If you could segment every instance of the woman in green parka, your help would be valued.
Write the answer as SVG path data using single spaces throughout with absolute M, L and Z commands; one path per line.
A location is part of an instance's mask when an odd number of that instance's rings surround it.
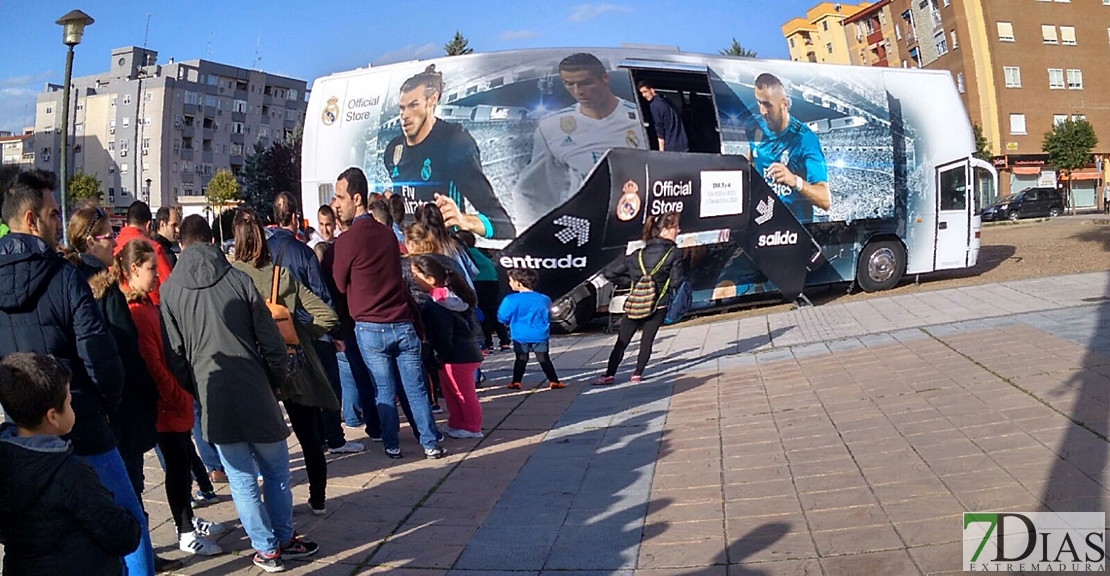
M 234 220 L 234 244 L 236 259 L 232 266 L 250 276 L 259 292 L 266 301 L 286 307 L 293 318 L 293 322 L 305 363 L 295 376 L 278 385 L 277 395 L 284 405 L 294 432 L 302 449 L 309 481 L 309 505 L 315 515 L 326 514 L 327 465 L 322 442 L 318 432 L 318 421 L 320 410 L 340 410 L 340 405 L 330 385 L 323 367 L 311 343 L 333 329 L 339 322 L 337 314 L 326 304 L 302 285 L 286 270 L 273 264 L 262 227 L 255 213 L 248 209 L 239 209 Z M 305 316 L 297 310 L 306 311 L 312 323 L 305 323 L 297 319 Z M 275 272 L 277 276 L 276 295 L 273 286 Z

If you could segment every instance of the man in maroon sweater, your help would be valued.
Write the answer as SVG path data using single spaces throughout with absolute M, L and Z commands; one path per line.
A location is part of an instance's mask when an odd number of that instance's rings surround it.
M 330 268 L 337 290 L 346 295 L 350 316 L 355 322 L 355 334 L 359 349 L 375 384 L 377 410 L 381 421 L 383 442 L 386 454 L 393 459 L 402 457 L 399 445 L 399 418 L 395 400 L 399 384 L 409 399 L 415 426 L 427 458 L 441 458 L 447 453 L 438 443 L 430 402 L 425 390 L 420 337 L 416 328 L 420 314 L 403 280 L 399 248 L 393 231 L 379 223 L 367 212 L 368 184 L 364 173 L 358 168 L 349 168 L 338 177 L 335 189 L 335 206 L 342 221 L 353 221 L 349 229 L 336 239 Z

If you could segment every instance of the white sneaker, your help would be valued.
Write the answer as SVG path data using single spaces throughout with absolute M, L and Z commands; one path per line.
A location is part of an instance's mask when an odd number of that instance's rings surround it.
M 222 524 L 214 522 L 210 522 L 194 516 L 192 521 L 192 525 L 197 533 L 197 535 L 211 537 L 223 534 L 226 530 Z
M 464 430 L 447 429 L 443 431 L 449 436 L 456 439 L 479 439 L 484 438 L 484 434 L 480 432 L 472 432 Z
M 184 552 L 195 555 L 204 556 L 213 556 L 221 554 L 223 552 L 220 546 L 204 537 L 199 535 L 195 531 L 179 535 L 179 549 Z
M 366 450 L 365 449 L 364 445 L 358 442 L 348 441 L 343 445 L 336 448 L 328 448 L 328 452 L 331 454 L 347 454 L 360 453 Z

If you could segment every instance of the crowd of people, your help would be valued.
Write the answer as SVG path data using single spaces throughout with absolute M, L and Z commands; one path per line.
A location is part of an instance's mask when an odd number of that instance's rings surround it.
M 338 176 L 332 204 L 320 207 L 314 231 L 304 224 L 295 196 L 284 191 L 274 199 L 271 225 L 250 208 L 238 208 L 233 221 L 233 243 L 226 251 L 215 242 L 207 220 L 136 202 L 127 209 L 127 225 L 116 233 L 106 212 L 95 205 L 77 208 L 63 228 L 52 172 L 23 172 L 5 189 L 0 214 L 8 230 L 0 239 L 0 402 L 6 414 L 0 432 L 0 543 L 5 544 L 4 574 L 74 573 L 148 575 L 174 568 L 176 563 L 154 555 L 142 501 L 144 457 L 154 450 L 165 473 L 164 489 L 182 552 L 205 556 L 223 553 L 215 539 L 226 527 L 200 518 L 193 509 L 219 501 L 213 483 L 227 483 L 242 526 L 254 549 L 253 563 L 269 573 L 285 570 L 283 560 L 313 556 L 321 547 L 294 531 L 288 440 L 290 426 L 301 447 L 309 483 L 308 506 L 315 515 L 327 514 L 327 454 L 361 453 L 367 446 L 346 439 L 344 429 L 363 428 L 391 459 L 401 458 L 399 405 L 428 460 L 445 457 L 444 438 L 482 438 L 482 412 L 477 393 L 484 356 L 499 351 L 516 353 L 509 389 L 519 389 L 531 354 L 536 356 L 550 389 L 564 389 L 549 355 L 551 299 L 539 292 L 534 271 L 509 270 L 510 295 L 503 296 L 498 270 L 469 233 L 449 231 L 434 203 L 407 215 L 402 198 L 371 194 L 363 171 L 352 167 Z M 623 326 L 601 385 L 610 384 L 633 333 L 642 327 L 645 339 L 632 381 L 641 380 L 671 281 L 681 279 L 677 213 L 649 220 L 638 268 L 625 259 L 606 269 L 606 277 L 629 286 L 648 277 L 658 300 L 648 315 Z M 441 429 L 433 416 L 445 408 L 449 416 Z

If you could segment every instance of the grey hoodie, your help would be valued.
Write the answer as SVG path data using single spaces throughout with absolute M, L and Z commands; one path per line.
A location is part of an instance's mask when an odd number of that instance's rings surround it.
M 271 443 L 285 440 L 289 434 L 273 391 L 275 383 L 283 381 L 288 369 L 288 358 L 284 341 L 261 296 L 248 276 L 232 267 L 216 245 L 198 244 L 184 249 L 173 272 L 160 289 L 160 306 L 166 333 L 167 362 L 180 383 L 188 389 L 195 389 L 201 408 L 201 427 L 204 440 L 215 444 L 252 443 Z

